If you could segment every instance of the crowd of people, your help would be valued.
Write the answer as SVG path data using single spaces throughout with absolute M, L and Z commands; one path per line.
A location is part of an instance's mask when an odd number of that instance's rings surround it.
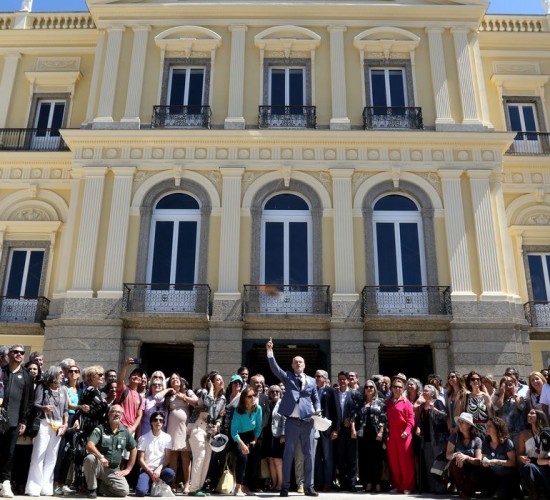
M 226 380 L 216 370 L 204 375 L 195 389 L 178 373 L 153 372 L 150 376 L 130 357 L 119 372 L 99 366 L 79 367 L 73 359 L 64 359 L 58 366 L 44 367 L 42 353 L 30 353 L 27 363 L 22 345 L 0 348 L 0 398 L 8 424 L 0 437 L 0 495 L 63 496 L 82 493 L 93 499 L 100 495 L 123 497 L 133 491 L 136 496 L 170 496 L 178 493 L 201 497 L 216 491 L 226 468 L 233 471 L 235 497 L 269 490 L 286 497 L 291 489 L 311 497 L 329 491 L 456 494 L 463 498 L 496 496 L 501 499 L 550 497 L 550 431 L 549 427 L 550 389 L 547 370 L 533 371 L 523 381 L 516 370 L 510 367 L 498 381 L 490 374 L 449 372 L 445 382 L 435 373 L 423 382 L 400 373 L 393 376 L 373 375 L 362 383 L 355 371 L 341 371 L 333 382 L 326 371 L 318 369 L 308 377 L 304 358 L 296 356 L 288 372 L 278 366 L 271 341 L 266 344 L 269 367 L 280 383 L 267 387 L 263 374 L 250 375 L 245 366 Z M 316 428 L 317 417 L 324 417 L 325 427 Z

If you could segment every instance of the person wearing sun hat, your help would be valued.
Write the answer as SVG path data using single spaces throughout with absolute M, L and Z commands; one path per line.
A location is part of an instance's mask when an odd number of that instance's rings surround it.
M 477 480 L 479 469 L 481 462 L 481 454 L 482 442 L 480 437 L 472 415 L 463 411 L 457 419 L 458 428 L 457 432 L 452 433 L 448 440 L 446 454 L 446 458 L 450 461 L 449 472 L 459 492 L 460 498 L 467 499 L 473 497 L 476 491 L 479 487 Z

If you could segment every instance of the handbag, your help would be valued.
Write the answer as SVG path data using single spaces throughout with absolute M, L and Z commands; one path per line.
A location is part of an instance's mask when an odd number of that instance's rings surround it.
M 220 494 L 229 495 L 233 494 L 235 486 L 235 477 L 230 465 L 230 457 L 228 453 L 225 462 L 224 469 L 221 475 L 215 491 Z
M 4 434 L 9 428 L 9 423 L 6 409 L 4 407 L 0 407 L 0 434 Z
M 175 496 L 168 484 L 161 480 L 153 483 L 151 487 L 150 494 L 151 497 L 173 497 Z
M 449 473 L 448 469 L 450 465 L 450 461 L 447 460 L 445 452 L 441 452 L 443 453 L 438 454 L 435 459 L 429 472 L 438 480 L 444 483 L 447 483 L 449 479 Z

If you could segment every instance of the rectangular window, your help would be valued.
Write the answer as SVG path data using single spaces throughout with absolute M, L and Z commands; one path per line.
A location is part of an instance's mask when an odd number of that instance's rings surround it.
M 11 251 L 8 263 L 8 272 L 4 289 L 4 295 L 8 297 L 15 298 L 23 297 L 28 298 L 37 298 L 39 293 L 44 257 L 44 250 L 15 249 Z
M 176 67 L 171 69 L 169 84 L 168 104 L 176 106 L 190 106 L 189 112 L 200 113 L 200 108 L 203 104 L 204 92 L 205 72 L 205 68 L 198 68 L 188 67 L 186 68 Z
M 533 298 L 535 302 L 548 302 L 550 297 L 550 254 L 530 254 L 528 257 L 529 269 L 530 273 Z
M 298 115 L 303 112 L 301 108 L 305 103 L 305 73 L 304 68 L 279 67 L 270 68 L 269 89 L 269 103 L 272 107 L 281 106 L 280 113 L 284 112 L 283 106 L 297 106 L 294 110 Z M 272 112 L 276 112 L 274 108 Z M 290 111 L 293 112 L 293 107 Z
M 405 73 L 403 69 L 397 68 L 370 68 L 371 100 L 372 106 L 377 107 L 403 107 L 407 106 L 407 100 L 405 80 Z
M 40 100 L 37 105 L 34 123 L 34 130 L 32 135 L 31 144 L 31 149 L 43 149 L 48 150 L 55 149 L 59 146 L 61 139 L 59 130 L 63 125 L 64 116 L 66 104 L 65 100 Z

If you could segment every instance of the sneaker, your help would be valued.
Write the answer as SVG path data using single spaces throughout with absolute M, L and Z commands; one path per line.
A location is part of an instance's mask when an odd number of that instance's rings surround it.
M 97 490 L 95 489 L 91 490 L 88 490 L 87 494 L 87 498 L 94 499 L 98 498 L 97 497 Z
M 64 485 L 62 488 L 62 494 L 65 495 L 71 495 L 76 494 L 76 489 L 67 485 Z
M 7 498 L 13 498 L 14 496 L 13 492 L 12 491 L 11 484 L 9 480 L 5 480 L 2 484 L 2 497 Z
M 57 486 L 54 490 L 54 495 L 57 496 L 62 496 L 64 495 L 63 488 L 62 486 Z
M 304 494 L 304 489 L 303 485 L 301 485 L 297 487 L 297 493 L 300 494 Z
M 198 491 L 189 492 L 188 496 L 204 497 L 208 496 L 203 491 L 197 490 Z

